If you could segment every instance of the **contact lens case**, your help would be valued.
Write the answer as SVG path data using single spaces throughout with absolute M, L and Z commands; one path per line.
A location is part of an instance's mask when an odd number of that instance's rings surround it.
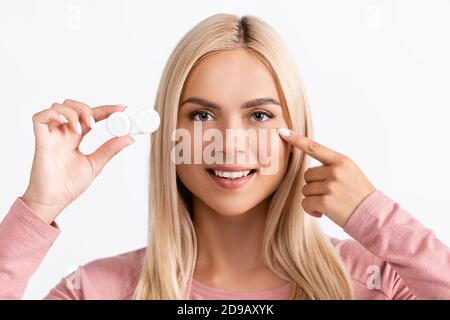
M 114 136 L 122 136 L 138 134 L 149 134 L 155 131 L 159 128 L 160 122 L 160 118 L 158 112 L 152 108 L 145 108 L 140 110 L 132 117 L 128 112 L 128 110 L 115 112 L 108 117 L 106 126 L 109 133 Z

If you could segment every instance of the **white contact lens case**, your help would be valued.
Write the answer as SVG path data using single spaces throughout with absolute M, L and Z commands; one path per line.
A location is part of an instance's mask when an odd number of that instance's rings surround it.
M 152 108 L 147 108 L 139 110 L 133 117 L 126 111 L 121 111 L 112 113 L 107 119 L 107 124 L 106 126 L 109 133 L 114 136 L 123 136 L 137 134 L 147 134 L 151 133 L 155 131 L 159 128 L 160 122 L 160 118 L 158 113 Z

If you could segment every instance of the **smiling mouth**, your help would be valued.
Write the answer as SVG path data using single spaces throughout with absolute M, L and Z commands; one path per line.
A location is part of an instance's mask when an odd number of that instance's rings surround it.
M 220 170 L 208 168 L 207 171 L 210 174 L 218 178 L 229 180 L 236 180 L 251 176 L 258 170 L 255 169 L 251 169 L 235 171 L 225 170 Z
M 209 175 L 216 185 L 222 189 L 227 190 L 235 190 L 239 189 L 243 187 L 252 181 L 258 169 L 252 169 L 244 167 L 231 167 L 221 166 L 223 167 L 209 168 L 205 170 L 209 173 Z

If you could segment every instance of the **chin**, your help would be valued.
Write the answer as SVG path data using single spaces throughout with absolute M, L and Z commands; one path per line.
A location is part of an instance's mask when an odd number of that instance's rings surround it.
M 216 212 L 222 215 L 227 216 L 235 216 L 239 215 L 244 214 L 257 207 L 263 203 L 267 198 L 267 194 L 261 190 L 251 190 L 250 192 L 234 193 L 236 192 L 227 193 L 217 192 L 213 195 L 202 199 L 205 204 Z
M 230 205 L 228 201 L 227 202 L 223 202 L 217 201 L 216 203 L 210 204 L 207 203 L 207 205 L 219 214 L 225 216 L 229 217 L 234 216 L 238 216 L 244 214 L 253 208 L 254 206 L 249 205 L 248 202 L 244 204 L 234 203 L 236 204 Z

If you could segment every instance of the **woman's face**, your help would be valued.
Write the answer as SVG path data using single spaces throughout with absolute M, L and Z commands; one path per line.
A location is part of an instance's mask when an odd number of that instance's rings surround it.
M 218 213 L 225 215 L 237 215 L 248 211 L 266 199 L 276 190 L 286 171 L 288 158 L 288 148 L 278 135 L 275 129 L 287 126 L 287 113 L 282 105 L 275 81 L 270 71 L 261 60 L 244 48 L 237 49 L 211 54 L 199 62 L 191 71 L 183 89 L 179 107 L 177 129 L 183 129 L 190 135 L 190 163 L 177 164 L 177 174 L 180 179 L 196 198 Z M 206 139 L 208 133 L 215 138 Z M 194 156 L 196 152 L 200 157 L 200 161 Z

